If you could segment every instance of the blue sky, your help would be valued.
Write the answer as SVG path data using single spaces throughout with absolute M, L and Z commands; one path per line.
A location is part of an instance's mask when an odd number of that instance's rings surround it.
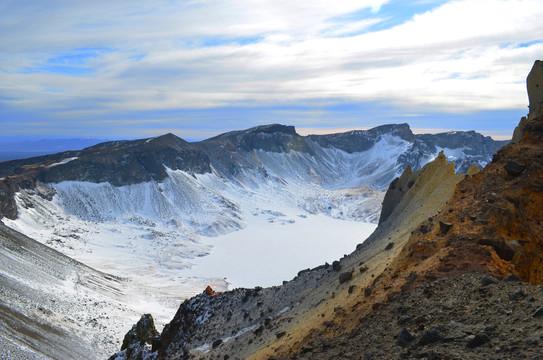
M 170 132 L 190 140 L 206 138 L 221 132 L 268 123 L 294 124 L 302 134 L 364 129 L 387 123 L 409 123 L 416 132 L 472 129 L 497 137 L 508 137 L 527 109 L 525 79 L 535 59 L 543 58 L 543 3 L 539 0 L 460 0 L 456 1 L 316 0 L 311 1 L 255 0 L 126 1 L 88 2 L 65 0 L 37 1 L 4 1 L 0 3 L 0 116 L 3 136 L 130 138 L 148 137 Z

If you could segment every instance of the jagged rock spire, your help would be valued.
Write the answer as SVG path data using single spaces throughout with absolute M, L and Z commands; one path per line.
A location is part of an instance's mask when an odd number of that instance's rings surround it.
M 515 128 L 512 139 L 512 143 L 517 143 L 523 139 L 524 135 L 524 130 L 527 124 L 543 114 L 543 60 L 536 60 L 526 80 L 529 103 L 529 113 L 527 117 L 522 117 L 517 127 Z
M 527 78 L 527 88 L 529 100 L 529 114 L 528 119 L 531 120 L 534 118 L 539 116 L 543 111 L 543 107 L 540 107 L 543 102 L 543 61 L 539 60 L 536 60 Z

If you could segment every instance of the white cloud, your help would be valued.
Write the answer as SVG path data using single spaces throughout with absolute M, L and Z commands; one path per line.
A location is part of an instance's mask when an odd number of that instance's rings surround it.
M 244 1 L 239 0 L 166 2 L 135 1 L 75 2 L 66 0 L 50 2 L 34 1 L 32 6 L 20 6 L 19 2 L 4 3 L 0 8 L 6 19 L 0 26 L 0 96 L 8 94 L 18 100 L 4 101 L 8 105 L 63 112 L 91 111 L 154 110 L 184 108 L 201 108 L 245 103 L 278 104 L 286 101 L 326 99 L 344 102 L 383 101 L 410 107 L 430 106 L 450 112 L 524 107 L 526 100 L 524 80 L 534 60 L 543 55 L 543 42 L 520 46 L 543 38 L 543 2 L 536 0 L 475 0 L 453 1 L 418 15 L 394 27 L 372 32 L 372 26 L 380 23 L 386 1 L 323 0 L 313 1 L 268 0 Z M 88 59 L 86 65 L 96 72 L 89 76 L 75 76 L 59 73 L 24 73 L 24 69 L 38 68 L 61 52 L 96 47 L 110 49 Z M 365 8 L 368 12 L 367 17 L 346 16 L 360 13 Z M 203 47 L 207 42 L 217 46 Z

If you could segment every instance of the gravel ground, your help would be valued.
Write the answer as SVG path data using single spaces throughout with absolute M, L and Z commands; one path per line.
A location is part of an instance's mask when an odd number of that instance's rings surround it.
M 289 358 L 296 359 L 543 359 L 543 286 L 514 281 L 500 280 L 484 275 L 465 274 L 452 278 L 437 280 L 407 291 L 391 302 L 359 320 L 359 325 L 351 332 L 334 337 L 335 328 L 331 323 L 329 335 L 323 334 L 320 339 L 304 346 L 301 353 Z

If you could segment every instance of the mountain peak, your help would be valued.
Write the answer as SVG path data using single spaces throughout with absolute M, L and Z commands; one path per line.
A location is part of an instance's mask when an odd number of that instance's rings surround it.
M 271 124 L 269 125 L 265 125 L 254 127 L 250 129 L 246 130 L 249 132 L 262 133 L 269 133 L 267 134 L 276 133 L 280 133 L 288 135 L 296 136 L 300 136 L 296 133 L 294 126 L 278 124 Z
M 261 125 L 253 127 L 248 129 L 242 130 L 237 130 L 224 133 L 208 139 L 203 141 L 231 138 L 238 138 L 251 135 L 258 134 L 280 134 L 294 136 L 299 136 L 296 132 L 294 126 L 278 124 L 269 124 L 267 125 Z
M 359 152 L 368 150 L 373 146 L 381 139 L 383 135 L 389 135 L 398 137 L 403 140 L 411 142 L 415 138 L 408 124 L 404 123 L 405 124 L 391 124 L 383 125 L 367 130 L 354 130 L 342 133 L 338 133 L 322 135 L 309 135 L 308 138 L 324 147 L 334 147 L 349 153 Z
M 190 147 L 189 143 L 183 139 L 177 136 L 172 133 L 168 133 L 166 134 L 151 138 L 145 140 L 145 144 L 152 144 L 156 146 L 169 147 L 176 147 L 185 148 Z
M 288 152 L 292 151 L 309 152 L 307 144 L 300 135 L 296 133 L 294 126 L 283 125 L 279 124 L 272 124 L 268 125 L 262 125 L 250 128 L 245 130 L 231 131 L 203 141 L 204 146 L 215 146 L 224 147 L 233 151 L 241 150 L 247 152 L 255 150 L 261 150 L 271 152 Z

